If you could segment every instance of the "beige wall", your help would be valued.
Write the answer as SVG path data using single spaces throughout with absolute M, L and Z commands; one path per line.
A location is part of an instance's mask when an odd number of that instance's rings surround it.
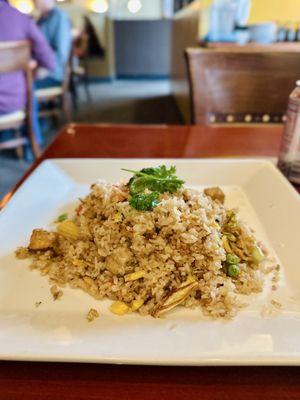
M 161 18 L 161 0 L 140 0 L 142 4 L 142 9 L 136 14 L 129 13 L 127 6 L 128 0 L 111 0 L 110 4 L 111 8 L 110 12 L 107 14 L 95 13 L 88 10 L 92 0 L 76 0 L 76 4 L 72 3 L 61 3 L 60 6 L 67 12 L 71 19 L 74 26 L 80 29 L 83 19 L 83 15 L 87 15 L 92 23 L 101 44 L 105 50 L 105 54 L 103 59 L 95 58 L 89 61 L 89 74 L 93 77 L 100 78 L 115 77 L 115 59 L 114 40 L 113 23 L 112 19 L 157 19 Z
M 100 59 L 96 58 L 89 60 L 89 72 L 90 76 L 98 78 L 113 78 L 115 75 L 115 59 L 114 42 L 113 21 L 107 17 L 100 17 L 100 15 L 90 15 L 90 19 L 98 35 L 105 50 L 104 58 Z

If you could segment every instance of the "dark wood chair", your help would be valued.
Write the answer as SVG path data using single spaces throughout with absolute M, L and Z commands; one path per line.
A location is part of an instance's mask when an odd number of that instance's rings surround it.
M 285 119 L 285 115 L 289 95 L 295 86 L 296 81 L 300 75 L 300 52 L 277 52 L 261 49 L 262 48 L 244 51 L 242 47 L 231 52 L 226 49 L 219 49 L 209 50 L 197 48 L 188 48 L 185 53 L 189 78 L 190 92 L 190 107 L 193 124 L 231 123 L 282 123 Z
M 0 116 L 0 138 L 1 136 L 1 132 L 9 130 L 13 131 L 16 134 L 14 138 L 0 142 L 0 150 L 12 148 L 17 148 L 18 156 L 22 158 L 23 154 L 22 148 L 24 144 L 30 143 L 34 156 L 37 157 L 40 155 L 40 148 L 35 135 L 32 119 L 32 74 L 30 65 L 31 53 L 30 43 L 26 41 L 21 41 L 19 42 L 0 42 L 0 74 L 3 74 L 20 71 L 24 73 L 26 81 L 26 104 L 25 109 L 17 110 L 13 112 L 6 114 Z M 22 137 L 21 130 L 24 123 L 26 127 L 27 137 Z
M 78 36 L 73 38 L 72 51 L 72 55 L 70 61 L 70 90 L 74 107 L 77 112 L 78 108 L 78 96 L 77 85 L 82 82 L 83 83 L 86 97 L 88 103 L 92 103 L 92 99 L 89 87 L 88 59 L 89 55 L 89 35 L 87 31 L 83 30 Z

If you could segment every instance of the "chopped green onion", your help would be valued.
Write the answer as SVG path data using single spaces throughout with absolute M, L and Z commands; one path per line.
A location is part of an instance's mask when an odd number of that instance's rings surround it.
M 223 232 L 223 236 L 224 234 L 228 239 L 228 240 L 232 242 L 236 242 L 237 239 L 236 238 L 232 233 Z
M 235 222 L 236 218 L 236 214 L 234 210 L 228 210 L 227 213 L 227 218 L 228 222 L 234 220 Z
M 65 221 L 68 217 L 68 213 L 64 213 L 58 216 L 60 217 L 57 218 L 57 222 L 61 222 Z
M 262 251 L 259 246 L 255 246 L 252 252 L 252 261 L 254 264 L 258 264 L 263 261 L 264 257 L 264 255 Z
M 231 264 L 227 266 L 227 275 L 232 278 L 238 277 L 237 276 L 239 273 L 239 269 L 238 265 L 231 265 Z
M 226 256 L 226 260 L 227 264 L 231 264 L 230 265 L 236 264 L 236 265 L 240 262 L 240 258 L 234 254 L 227 253 Z

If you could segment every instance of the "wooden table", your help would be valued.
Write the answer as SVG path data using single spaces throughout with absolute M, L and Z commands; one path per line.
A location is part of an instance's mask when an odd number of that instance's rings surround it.
M 0 209 L 5 205 L 18 187 L 35 168 L 44 160 L 50 158 L 97 157 L 104 158 L 185 158 L 246 156 L 274 157 L 278 156 L 282 131 L 282 125 L 227 126 L 167 126 L 161 125 L 157 126 L 104 125 L 81 125 L 70 124 L 61 132 L 38 160 L 33 165 L 17 185 L 0 202 Z
M 122 366 L 87 364 L 0 362 L 0 399 L 11 400 L 17 399 L 28 400 L 82 400 L 134 400 L 138 399 L 149 400 L 194 400 L 231 400 L 294 399 L 300 399 L 300 369 L 283 367 L 208 367 L 172 367 Z M 176 127 L 88 126 L 72 126 L 63 131 L 48 148 L 41 158 L 35 163 L 34 168 L 45 158 L 64 157 L 196 157 L 219 156 L 276 156 L 278 152 L 282 128 L 272 126 L 247 128 L 243 127 Z

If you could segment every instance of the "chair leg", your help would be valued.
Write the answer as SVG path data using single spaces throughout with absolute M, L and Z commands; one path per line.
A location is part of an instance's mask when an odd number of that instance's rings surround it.
M 70 91 L 72 100 L 72 104 L 75 111 L 77 112 L 78 110 L 78 94 L 76 85 L 75 78 L 74 74 L 72 73 L 70 80 Z
M 40 146 L 37 141 L 36 138 L 35 134 L 32 128 L 29 129 L 30 142 L 33 154 L 35 158 L 37 158 L 41 155 L 41 151 Z
M 51 105 L 53 111 L 51 115 L 49 115 L 48 122 L 51 124 L 51 128 L 55 127 L 56 129 L 60 128 L 63 122 L 63 112 L 57 112 L 55 111 L 62 110 L 63 110 L 63 101 L 62 96 L 60 97 L 55 99 Z
M 62 107 L 65 117 L 66 121 L 69 123 L 71 122 L 72 118 L 71 109 L 70 100 L 70 96 L 69 92 L 65 92 L 62 97 Z
M 49 120 L 51 123 L 52 127 L 55 127 L 57 131 L 63 124 L 64 122 L 63 118 L 65 117 L 62 115 L 63 113 L 62 111 L 59 115 L 59 113 L 54 113 Z
M 89 85 L 88 77 L 86 76 L 84 76 L 84 86 L 87 100 L 90 105 L 92 102 L 92 98 L 90 90 Z
M 41 155 L 41 149 L 39 144 L 36 138 L 36 135 L 34 129 L 32 118 L 32 113 L 30 110 L 31 114 L 29 114 L 27 121 L 27 130 L 31 147 L 34 157 L 37 158 Z
M 20 145 L 16 147 L 16 153 L 19 160 L 23 160 L 24 158 L 24 150 L 23 145 Z M 15 134 L 16 137 L 19 138 L 22 136 L 22 131 L 21 133 L 20 129 L 16 129 Z
M 92 103 L 92 98 L 90 90 L 89 81 L 88 63 L 87 58 L 85 58 L 84 61 L 84 72 L 85 70 L 83 77 L 84 85 L 87 99 L 89 103 Z
M 88 103 L 92 103 L 92 98 L 90 90 L 89 81 L 89 69 L 88 60 L 86 56 L 83 60 L 84 70 L 83 80 L 86 96 Z
M 74 85 L 74 88 L 72 92 L 71 91 L 72 101 L 73 107 L 76 112 L 78 111 L 78 98 L 77 87 L 76 89 Z

